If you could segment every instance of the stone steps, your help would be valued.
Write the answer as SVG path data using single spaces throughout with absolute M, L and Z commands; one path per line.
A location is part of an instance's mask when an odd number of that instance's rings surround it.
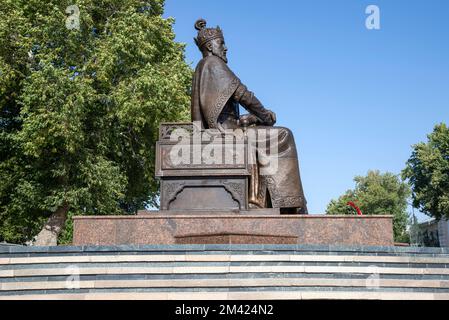
M 154 246 L 80 247 L 0 247 L 0 299 L 216 299 L 449 299 L 449 249 L 443 248 L 312 246 L 290 245 L 182 245 Z

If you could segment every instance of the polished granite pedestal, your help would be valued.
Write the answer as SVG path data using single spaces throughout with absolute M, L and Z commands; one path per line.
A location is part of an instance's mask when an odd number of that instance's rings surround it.
M 394 244 L 393 237 L 392 216 L 382 215 L 349 216 L 323 215 L 282 215 L 274 209 L 261 209 L 263 210 L 212 212 L 143 211 L 137 215 L 123 216 L 79 216 L 74 218 L 73 245 L 80 245 L 172 244 L 315 244 L 389 246 Z

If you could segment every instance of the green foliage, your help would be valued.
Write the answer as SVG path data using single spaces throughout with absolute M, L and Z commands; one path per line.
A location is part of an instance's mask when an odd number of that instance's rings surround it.
M 58 245 L 70 245 L 72 244 L 73 232 L 73 219 L 72 221 L 73 216 L 73 212 L 69 212 L 67 218 L 64 228 L 58 238 Z
M 419 143 L 413 146 L 413 152 L 405 168 L 402 173 L 403 178 L 408 180 L 412 188 L 413 205 L 421 211 L 437 219 L 445 218 L 449 218 L 449 128 L 443 123 L 436 126 L 431 134 L 429 134 L 427 143 Z
M 381 215 L 386 214 L 393 215 L 393 228 L 395 241 L 400 242 L 408 242 L 409 238 L 406 232 L 406 228 L 408 215 L 406 210 L 407 208 L 407 199 L 410 194 L 410 187 L 396 175 L 387 172 L 382 174 L 378 171 L 369 171 L 366 176 L 356 176 L 354 179 L 356 185 L 353 190 L 349 190 L 343 195 L 336 200 L 332 200 L 328 205 L 326 210 L 326 214 L 337 215 L 357 214 L 355 210 L 346 204 L 352 200 L 361 210 L 364 215 Z
M 35 236 L 50 214 L 68 203 L 69 216 L 83 214 L 115 214 L 132 213 L 150 204 L 156 205 L 158 186 L 154 178 L 155 148 L 160 121 L 183 121 L 188 118 L 190 101 L 189 94 L 192 71 L 184 60 L 184 45 L 174 42 L 173 20 L 162 18 L 164 0 L 79 0 L 75 2 L 80 10 L 80 30 L 66 28 L 66 8 L 75 3 L 70 0 L 1 0 L 0 8 L 0 111 L 0 241 L 23 243 Z M 63 235 L 63 242 L 69 243 L 70 228 Z

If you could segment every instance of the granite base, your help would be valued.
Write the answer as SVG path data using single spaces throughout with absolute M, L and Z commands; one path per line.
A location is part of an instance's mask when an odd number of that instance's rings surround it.
M 390 246 L 394 245 L 393 237 L 392 216 L 383 215 L 363 216 L 303 215 L 282 215 L 276 214 L 270 215 L 265 212 L 261 214 L 223 214 L 219 215 L 207 213 L 183 215 L 179 213 L 161 212 L 150 212 L 146 214 L 141 212 L 137 216 L 78 216 L 74 218 L 73 244 L 77 246 L 82 245 L 177 244 L 292 244 Z

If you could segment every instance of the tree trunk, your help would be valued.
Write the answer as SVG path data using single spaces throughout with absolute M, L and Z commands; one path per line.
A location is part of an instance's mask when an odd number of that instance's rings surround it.
M 65 204 L 52 214 L 42 229 L 36 237 L 32 244 L 34 246 L 57 246 L 57 239 L 65 224 L 69 207 L 67 204 Z

